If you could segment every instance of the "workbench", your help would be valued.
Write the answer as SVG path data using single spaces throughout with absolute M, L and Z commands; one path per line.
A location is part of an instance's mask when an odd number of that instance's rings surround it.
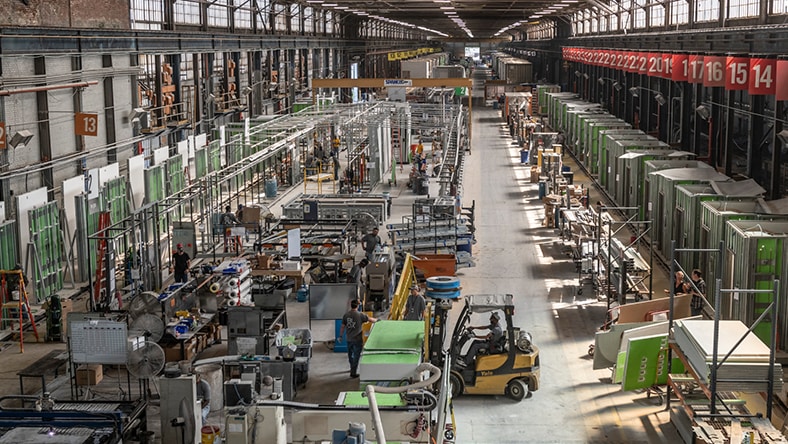
M 42 386 L 42 393 L 47 392 L 46 387 L 46 377 L 51 374 L 56 378 L 59 376 L 59 369 L 68 362 L 68 350 L 53 350 L 17 373 L 19 377 L 20 389 L 20 394 L 25 395 L 23 378 L 40 378 Z
M 305 276 L 311 265 L 302 263 L 301 269 L 299 270 L 266 269 L 252 269 L 250 273 L 252 277 L 263 277 L 267 276 L 280 277 L 293 278 L 295 282 L 294 288 L 297 289 L 301 287 L 304 281 Z

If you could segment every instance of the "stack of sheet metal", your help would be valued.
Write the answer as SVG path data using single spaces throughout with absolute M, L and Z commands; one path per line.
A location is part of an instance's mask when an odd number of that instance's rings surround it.
M 717 370 L 717 391 L 735 391 L 754 392 L 767 391 L 770 349 L 753 333 L 749 333 L 746 325 L 738 320 L 722 320 L 719 327 L 718 363 L 732 350 L 730 356 Z M 709 384 L 713 362 L 714 320 L 676 320 L 673 330 L 675 341 L 702 382 Z M 774 392 L 780 392 L 782 388 L 782 370 L 780 364 L 774 364 Z M 734 349 L 735 344 L 746 334 L 742 343 Z

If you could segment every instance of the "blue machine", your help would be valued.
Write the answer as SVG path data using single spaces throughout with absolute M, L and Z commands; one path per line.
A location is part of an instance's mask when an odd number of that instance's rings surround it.
M 365 437 L 366 431 L 366 426 L 362 423 L 349 423 L 349 427 L 348 430 L 334 430 L 332 433 L 332 444 L 364 444 L 366 441 Z

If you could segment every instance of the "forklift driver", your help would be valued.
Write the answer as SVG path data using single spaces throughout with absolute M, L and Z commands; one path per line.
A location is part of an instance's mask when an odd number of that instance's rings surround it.
M 475 335 L 476 339 L 471 345 L 463 360 L 465 365 L 471 364 L 480 350 L 487 349 L 489 353 L 499 353 L 502 351 L 500 342 L 504 334 L 499 322 L 501 316 L 496 312 L 492 312 L 490 316 L 490 324 L 486 326 L 470 326 L 466 328 L 470 331 L 478 329 L 485 329 L 490 330 L 488 334 L 483 336 Z

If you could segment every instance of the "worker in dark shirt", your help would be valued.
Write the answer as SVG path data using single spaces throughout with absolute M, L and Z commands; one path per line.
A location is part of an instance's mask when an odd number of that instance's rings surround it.
M 365 322 L 370 322 L 374 323 L 378 320 L 358 310 L 360 303 L 357 299 L 351 302 L 351 309 L 343 315 L 338 341 L 342 341 L 343 334 L 347 333 L 347 342 L 348 358 L 350 365 L 350 378 L 356 378 L 359 376 L 357 370 L 363 346 L 363 334 L 362 327 Z
M 185 252 L 181 243 L 176 246 L 177 249 L 173 256 L 173 264 L 174 278 L 176 283 L 186 283 L 188 279 L 188 271 L 190 267 L 190 256 Z
M 483 326 L 470 326 L 466 329 L 470 331 L 481 329 L 489 330 L 488 334 L 481 336 L 475 334 L 476 339 L 471 345 L 463 361 L 465 365 L 471 364 L 481 349 L 487 349 L 489 353 L 500 353 L 500 342 L 503 337 L 503 330 L 499 323 L 500 319 L 500 315 L 496 312 L 492 312 L 490 318 L 490 324 Z
M 372 262 L 373 258 L 373 254 L 378 246 L 382 246 L 382 242 L 380 236 L 378 235 L 379 231 L 378 228 L 373 228 L 372 232 L 367 234 L 362 238 L 361 243 L 363 248 L 365 252 L 365 256 L 368 261 Z

